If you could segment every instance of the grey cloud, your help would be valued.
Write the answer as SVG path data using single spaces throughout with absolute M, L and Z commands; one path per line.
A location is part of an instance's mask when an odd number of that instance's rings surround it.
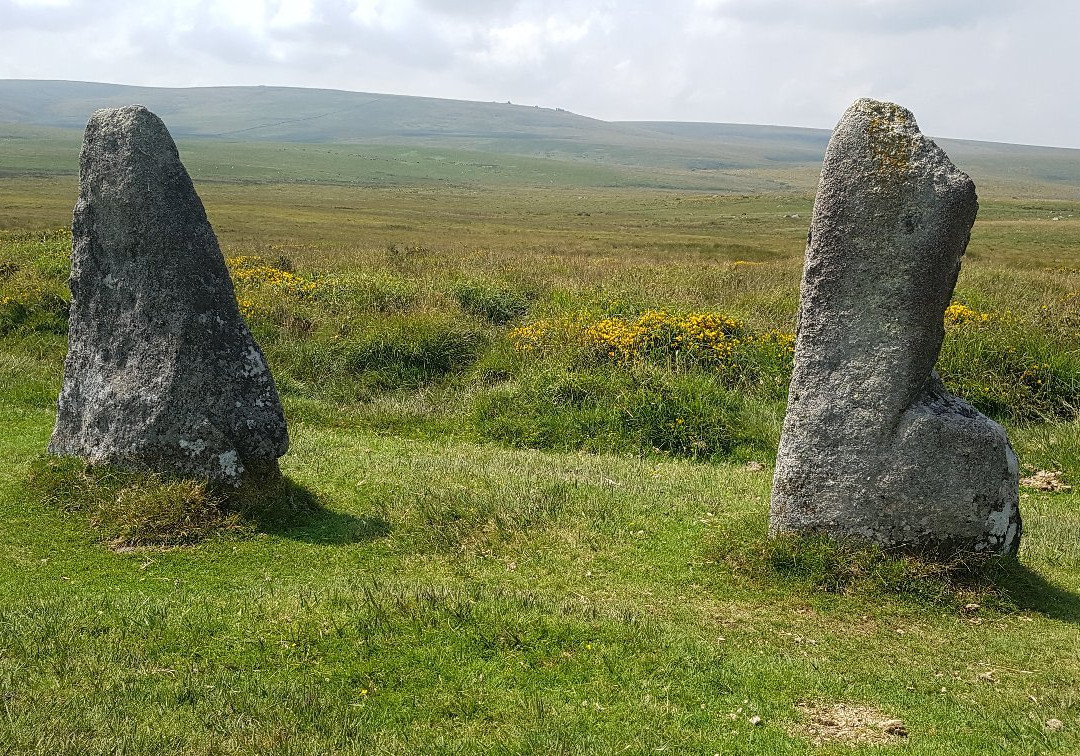
M 516 11 L 520 4 L 519 0 L 418 0 L 418 6 L 422 9 L 433 11 L 449 16 L 472 19 L 479 18 L 486 19 L 506 17 Z
M 90 25 L 102 16 L 107 17 L 114 15 L 126 5 L 125 0 L 75 0 L 68 5 L 60 6 L 23 5 L 12 0 L 0 0 L 0 17 L 4 31 L 9 32 L 24 30 L 31 30 L 55 32 L 69 30 Z
M 778 26 L 805 26 L 817 29 L 850 30 L 880 33 L 899 33 L 946 28 L 956 29 L 969 28 L 987 19 L 1006 15 L 1043 4 L 1037 0 L 953 0 L 946 2 L 939 0 L 839 0 L 835 2 L 798 0 L 720 0 L 711 13 L 715 16 L 757 25 Z
M 273 28 L 257 31 L 215 21 L 204 8 L 190 30 L 173 35 L 171 46 L 179 53 L 186 49 L 199 50 L 228 64 L 306 71 L 316 71 L 337 65 L 354 67 L 361 62 L 367 65 L 402 66 L 431 69 L 447 65 L 455 55 L 429 19 L 421 18 L 403 28 L 386 28 L 375 25 L 366 25 L 352 16 L 353 4 L 339 0 L 324 0 L 316 4 L 309 20 L 284 28 Z
M 300 63 L 315 50 L 334 57 L 349 58 L 357 55 L 381 59 L 389 66 L 400 65 L 428 69 L 448 65 L 457 54 L 433 20 L 427 17 L 418 17 L 399 29 L 365 25 L 351 16 L 351 7 L 336 1 L 319 4 L 309 21 L 286 29 L 273 29 L 268 32 L 268 39 L 294 44 L 296 62 Z
M 238 21 L 224 10 L 227 0 L 195 0 L 166 4 L 139 3 L 134 0 L 71 0 L 70 8 L 24 6 L 0 0 L 0 77 L 71 78 L 165 86 L 257 84 L 321 87 L 557 106 L 598 118 L 727 121 L 829 127 L 855 96 L 895 99 L 912 108 L 926 132 L 948 136 L 1079 146 L 1075 135 L 1076 107 L 1071 91 L 1073 35 L 1080 22 L 1080 2 L 1065 0 L 664 0 L 397 0 L 382 1 L 385 16 L 354 14 L 360 0 L 316 0 L 309 18 L 286 25 L 268 24 L 287 0 L 270 0 L 262 20 Z

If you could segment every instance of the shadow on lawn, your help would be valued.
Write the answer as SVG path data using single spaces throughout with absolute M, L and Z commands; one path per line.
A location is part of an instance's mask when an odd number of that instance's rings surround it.
M 391 530 L 390 524 L 381 518 L 363 517 L 335 511 L 325 507 L 315 492 L 283 475 L 273 495 L 262 502 L 242 507 L 244 516 L 256 526 L 261 532 L 306 543 L 336 545 L 373 541 L 388 536 Z
M 1080 596 L 1072 592 L 1055 585 L 1037 572 L 1012 559 L 1001 563 L 999 574 L 994 576 L 993 584 L 1008 602 L 1018 610 L 1038 612 L 1052 619 L 1075 623 L 1080 622 Z
M 815 593 L 852 594 L 898 598 L 923 604 L 953 605 L 960 609 L 970 603 L 982 604 L 1004 612 L 1027 611 L 1038 612 L 1050 618 L 1073 623 L 1080 623 L 1080 596 L 1056 585 L 1014 557 L 989 557 L 955 556 L 950 558 L 930 553 L 914 554 L 898 550 L 888 551 L 877 545 L 851 539 L 835 539 L 823 534 L 785 534 L 771 538 L 760 532 L 756 539 L 746 539 L 742 548 L 728 549 L 719 560 L 765 584 L 779 584 Z M 737 535 L 727 541 L 739 542 Z

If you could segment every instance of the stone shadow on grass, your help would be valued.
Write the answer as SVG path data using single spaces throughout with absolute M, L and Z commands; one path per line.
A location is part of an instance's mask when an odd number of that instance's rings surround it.
M 252 500 L 241 502 L 239 508 L 245 517 L 261 532 L 306 543 L 329 545 L 341 545 L 372 541 L 389 536 L 391 525 L 381 518 L 358 516 L 328 509 L 313 490 L 283 475 L 258 494 L 247 492 L 241 497 Z
M 1080 595 L 1053 584 L 1042 575 L 1014 559 L 1009 559 L 1000 564 L 998 574 L 994 576 L 993 586 L 1000 591 L 1009 603 L 1018 610 L 1037 612 L 1049 618 L 1075 624 L 1080 623 Z
M 780 534 L 770 538 L 761 533 L 758 539 L 745 539 L 741 548 L 729 549 L 718 559 L 758 580 L 770 583 L 781 582 L 790 588 L 796 586 L 813 593 L 838 594 L 851 592 L 954 607 L 965 612 L 975 603 L 1000 612 L 1032 611 L 1057 620 L 1080 625 L 1080 595 L 1054 584 L 1041 574 L 1020 562 L 1016 557 L 955 555 L 894 549 L 886 550 L 875 544 L 853 539 L 836 539 L 824 534 Z M 738 535 L 727 540 L 739 543 Z

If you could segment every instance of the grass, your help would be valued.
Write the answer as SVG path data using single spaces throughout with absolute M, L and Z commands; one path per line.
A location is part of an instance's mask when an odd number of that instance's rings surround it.
M 903 720 L 908 733 L 881 746 L 832 744 L 832 753 L 1073 753 L 1080 747 L 1080 664 L 1074 639 L 1080 615 L 1080 501 L 1077 494 L 1023 491 L 1025 534 L 1019 561 L 941 566 L 834 544 L 768 542 L 765 518 L 786 380 L 784 352 L 756 339 L 792 332 L 808 197 L 723 196 L 636 190 L 486 190 L 218 184 L 200 186 L 234 274 L 241 305 L 267 355 L 283 396 L 294 445 L 281 464 L 291 493 L 305 505 L 269 517 L 229 508 L 195 482 L 132 480 L 75 467 L 40 485 L 64 350 L 65 251 L 63 182 L 22 179 L 0 182 L 5 211 L 0 249 L 0 294 L 24 308 L 4 310 L 0 348 L 0 587 L 0 751 L 67 753 L 647 753 L 815 753 L 806 712 L 841 704 Z M 1077 221 L 1048 218 L 1077 207 L 1056 201 L 985 199 L 956 297 L 970 312 L 992 316 L 949 324 L 942 366 L 947 378 L 1007 425 L 1023 464 L 1080 481 L 1080 426 L 1073 411 L 1078 339 L 1072 313 Z M 562 323 L 557 340 L 524 350 L 512 333 Z M 180 515 L 180 541 L 156 538 L 152 528 Z M 617 338 L 626 350 L 597 348 Z M 57 488 L 83 480 L 82 492 Z

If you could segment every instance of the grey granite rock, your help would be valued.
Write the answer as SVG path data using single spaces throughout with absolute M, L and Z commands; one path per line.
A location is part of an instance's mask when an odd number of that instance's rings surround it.
M 805 259 L 794 369 L 772 491 L 769 532 L 821 533 L 870 540 L 883 545 L 947 554 L 972 553 L 1015 554 L 1020 538 L 1017 461 L 1003 428 L 946 391 L 933 370 L 944 336 L 943 315 L 951 297 L 978 206 L 973 181 L 953 165 L 939 147 L 920 132 L 910 112 L 894 104 L 863 99 L 854 103 L 839 122 L 825 155 Z
M 93 462 L 236 482 L 246 473 L 277 472 L 277 459 L 288 450 L 288 434 L 279 398 L 263 355 L 240 317 L 232 284 L 216 238 L 173 141 L 161 119 L 140 106 L 95 111 L 87 124 L 80 160 L 80 191 L 74 213 L 69 340 L 56 425 L 48 448 L 53 455 L 75 455 Z

